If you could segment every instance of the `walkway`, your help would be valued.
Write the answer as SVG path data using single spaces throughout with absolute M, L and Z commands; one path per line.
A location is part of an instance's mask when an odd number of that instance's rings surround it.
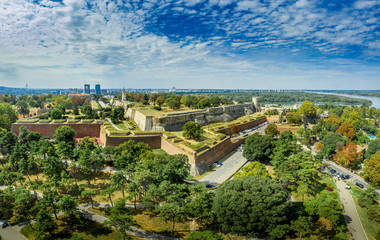
M 224 164 L 215 171 L 206 176 L 200 180 L 198 181 L 207 184 L 215 185 L 219 185 L 221 184 L 233 176 L 239 169 L 245 165 L 248 161 L 247 159 L 243 157 L 242 152 L 243 151 L 233 151 L 233 152 L 229 154 L 220 160 L 219 162 L 223 163 Z
M 349 231 L 353 240 L 363 240 L 368 239 L 362 225 L 358 214 L 351 194 L 349 189 L 345 189 L 346 183 L 341 180 L 336 182 L 336 185 L 338 189 L 341 202 L 343 205 L 344 210 L 343 210 L 346 223 Z
M 124 130 L 123 130 L 114 125 L 112 121 L 108 118 L 106 118 L 114 128 L 120 131 L 126 131 Z

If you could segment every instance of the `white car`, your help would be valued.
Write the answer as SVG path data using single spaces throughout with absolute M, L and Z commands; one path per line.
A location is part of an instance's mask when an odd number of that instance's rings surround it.
M 347 189 L 351 189 L 350 185 L 347 184 L 345 188 Z

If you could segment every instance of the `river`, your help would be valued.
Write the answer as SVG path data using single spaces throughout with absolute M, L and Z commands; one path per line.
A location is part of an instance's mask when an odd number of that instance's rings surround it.
M 359 95 L 344 94 L 328 92 L 319 92 L 309 91 L 312 93 L 322 94 L 333 95 L 349 97 L 353 98 L 357 98 L 364 99 L 372 101 L 372 103 L 371 107 L 376 107 L 374 108 L 380 109 L 380 98 L 376 97 L 361 96 Z

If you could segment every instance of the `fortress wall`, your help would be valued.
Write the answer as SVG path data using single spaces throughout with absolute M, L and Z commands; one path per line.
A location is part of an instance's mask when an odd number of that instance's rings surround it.
M 150 147 L 154 149 L 158 149 L 161 148 L 161 135 L 141 135 L 135 136 L 137 135 L 125 136 L 111 136 L 109 132 L 103 127 L 101 127 L 100 134 L 100 136 L 99 136 L 103 146 L 117 146 L 127 141 L 132 140 L 136 143 L 141 141 L 147 143 Z
M 208 167 L 209 166 L 213 164 L 213 163 L 217 161 L 229 152 L 233 150 L 233 146 L 232 146 L 230 138 L 226 138 L 225 140 L 219 143 L 213 147 L 207 150 L 200 154 L 195 156 L 195 163 L 196 165 L 200 163 L 206 163 Z
M 247 114 L 246 112 L 248 108 L 252 113 L 255 112 L 255 105 L 252 103 L 245 103 L 243 104 L 230 105 L 219 107 L 211 108 L 203 110 L 189 112 L 168 114 L 166 117 L 152 118 L 152 123 L 153 129 L 162 129 L 168 131 L 178 131 L 182 130 L 183 125 L 190 121 L 194 121 L 202 125 L 205 125 L 210 123 L 230 121 Z
M 257 119 L 246 123 L 240 124 L 242 125 L 237 125 L 238 129 L 239 132 L 244 131 L 244 130 L 252 128 L 258 125 L 267 121 L 266 117 L 262 117 L 264 118 Z M 231 130 L 230 128 L 226 128 L 219 131 L 218 132 L 228 135 L 231 135 Z
M 195 164 L 195 160 L 194 155 L 188 153 L 172 144 L 167 141 L 166 139 L 162 138 L 161 141 L 161 149 L 162 149 L 168 153 L 168 154 L 172 155 L 179 154 L 183 154 L 189 157 L 189 163 L 193 165 Z
M 53 138 L 55 132 L 58 127 L 63 126 L 68 126 L 74 129 L 77 133 L 75 137 L 80 138 L 87 137 L 85 136 L 94 137 L 99 137 L 100 135 L 100 128 L 101 124 L 97 123 L 41 123 L 13 123 L 11 131 L 17 135 L 19 134 L 19 129 L 21 126 L 25 126 L 29 131 L 34 131 L 40 133 L 42 136 L 47 137 Z
M 138 111 L 135 111 L 135 113 L 133 119 L 143 132 L 144 131 L 148 131 L 152 130 L 152 118 L 151 116 L 147 116 L 142 113 Z

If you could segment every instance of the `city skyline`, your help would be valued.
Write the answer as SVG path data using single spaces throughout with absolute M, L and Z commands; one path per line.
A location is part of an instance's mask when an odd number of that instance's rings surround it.
M 103 88 L 158 88 L 205 89 L 209 88 L 232 89 L 378 89 L 380 81 L 380 49 L 378 17 L 379 5 L 378 1 L 293 1 L 279 0 L 267 2 L 259 1 L 212 0 L 164 1 L 153 0 L 140 2 L 124 1 L 44 0 L 34 1 L 0 1 L 0 86 L 23 87 L 26 83 L 32 88 L 62 88 L 81 87 L 87 81 L 92 87 L 99 82 Z

